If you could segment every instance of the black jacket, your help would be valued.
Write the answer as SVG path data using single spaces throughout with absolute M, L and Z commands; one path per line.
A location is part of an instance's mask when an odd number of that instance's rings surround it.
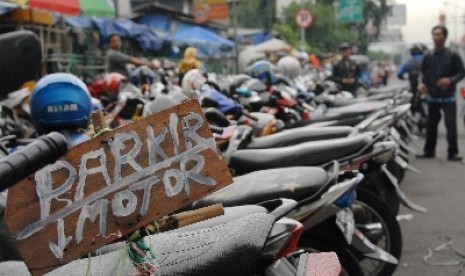
M 422 62 L 421 69 L 423 77 L 422 81 L 427 87 L 429 96 L 436 98 L 451 98 L 455 97 L 456 85 L 465 75 L 465 69 L 461 57 L 456 53 L 452 51 L 448 48 L 444 48 L 443 50 L 435 52 L 431 52 L 425 55 Z M 451 78 L 452 84 L 445 90 L 441 90 L 436 84 L 439 79 L 444 77 Z
M 348 63 L 346 64 L 343 59 L 337 63 L 333 68 L 332 79 L 336 82 L 340 84 L 343 90 L 349 91 L 351 92 L 356 91 L 358 78 L 360 74 L 360 70 L 358 65 L 353 61 L 349 59 Z M 352 85 L 343 85 L 342 83 L 342 79 L 345 78 L 355 78 L 356 82 Z

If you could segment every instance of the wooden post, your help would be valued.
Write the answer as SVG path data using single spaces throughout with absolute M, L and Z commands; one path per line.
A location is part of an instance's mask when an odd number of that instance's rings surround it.
M 91 119 L 94 130 L 95 135 L 97 135 L 101 134 L 102 131 L 105 131 L 105 129 L 108 129 L 108 125 L 106 121 L 105 117 L 102 111 L 98 110 L 100 111 L 94 112 L 91 115 Z
M 180 228 L 188 225 L 207 220 L 211 218 L 219 216 L 224 215 L 224 210 L 222 204 L 216 204 L 210 206 L 190 211 L 183 212 L 178 214 L 167 216 L 152 223 L 148 225 L 141 230 L 137 230 L 129 235 L 128 241 L 135 242 L 140 239 L 147 235 L 159 233 L 168 231 Z

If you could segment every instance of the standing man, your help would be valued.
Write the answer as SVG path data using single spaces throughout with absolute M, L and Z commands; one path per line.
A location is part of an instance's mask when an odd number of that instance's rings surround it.
M 340 45 L 342 59 L 334 66 L 332 75 L 334 81 L 340 84 L 342 88 L 342 90 L 347 91 L 351 93 L 356 97 L 356 92 L 358 84 L 358 78 L 360 74 L 360 70 L 358 65 L 350 59 L 351 52 L 349 43 L 345 42 Z
M 456 109 L 457 109 L 455 98 L 456 85 L 465 75 L 465 69 L 462 60 L 458 54 L 445 47 L 448 31 L 446 27 L 439 25 L 432 28 L 432 36 L 434 44 L 434 50 L 425 55 L 422 62 L 421 69 L 423 78 L 418 87 L 418 92 L 423 94 L 427 92 L 428 113 L 427 136 L 423 154 L 418 156 L 421 158 L 434 158 L 437 139 L 437 127 L 441 117 L 441 109 L 444 114 L 445 124 L 447 132 L 448 150 L 448 160 L 453 161 L 461 161 L 462 157 L 458 155 Z
M 137 66 L 141 66 L 144 65 L 154 69 L 155 65 L 153 63 L 136 58 L 132 56 L 127 55 L 121 52 L 121 37 L 116 34 L 111 34 L 109 37 L 109 41 L 108 43 L 109 49 L 107 50 L 105 59 L 106 63 L 106 73 L 119 73 L 123 75 L 129 79 L 130 75 L 126 66 L 127 63 L 133 64 Z

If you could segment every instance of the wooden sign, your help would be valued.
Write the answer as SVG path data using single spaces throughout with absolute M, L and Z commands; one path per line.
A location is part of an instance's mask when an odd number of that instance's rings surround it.
M 217 152 L 216 144 L 197 101 L 192 100 L 123 127 L 118 128 L 74 147 L 62 158 L 55 163 L 44 168 L 11 188 L 8 195 L 6 215 L 7 222 L 26 264 L 33 275 L 40 275 L 78 258 L 104 245 L 120 239 L 135 230 L 196 200 L 231 183 L 232 179 L 228 167 Z

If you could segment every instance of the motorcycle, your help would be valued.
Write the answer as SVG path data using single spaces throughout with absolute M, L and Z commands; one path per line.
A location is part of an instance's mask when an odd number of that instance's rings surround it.
M 299 253 L 309 252 L 308 248 L 324 251 L 333 250 L 337 253 L 343 266 L 350 275 L 360 274 L 360 269 L 352 256 L 350 252 L 357 252 L 367 258 L 375 259 L 380 262 L 381 266 L 394 270 L 398 261 L 395 257 L 374 245 L 359 231 L 355 227 L 352 217 L 351 205 L 354 200 L 354 190 L 361 180 L 363 175 L 352 172 L 346 172 L 340 175 L 338 164 L 334 163 L 325 170 L 311 167 L 295 167 L 258 171 L 234 178 L 234 183 L 222 190 L 214 193 L 193 204 L 195 207 L 206 206 L 214 203 L 221 202 L 226 206 L 237 206 L 279 197 L 290 198 L 297 201 L 298 205 L 287 216 L 301 222 L 305 231 L 299 242 L 299 247 L 308 249 Z

